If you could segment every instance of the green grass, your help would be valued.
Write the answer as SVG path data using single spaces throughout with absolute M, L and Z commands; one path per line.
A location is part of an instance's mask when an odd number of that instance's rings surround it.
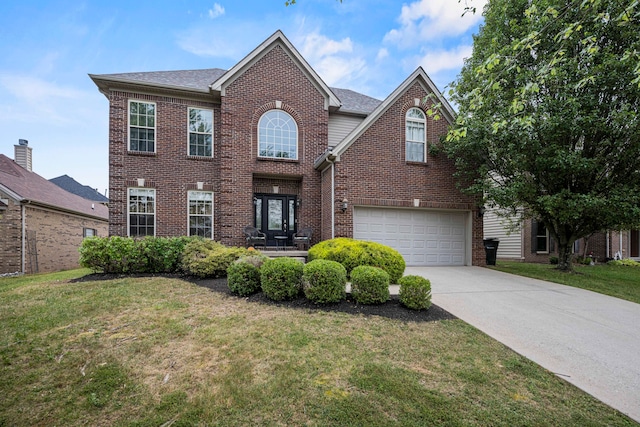
M 495 267 L 489 267 L 500 271 L 543 280 L 589 290 L 640 304 L 640 268 L 627 266 L 612 266 L 605 264 L 601 264 L 593 266 L 574 265 L 575 272 L 571 273 L 562 272 L 557 270 L 554 265 L 544 264 L 525 263 L 513 261 L 506 261 L 498 260 Z
M 68 280 L 86 273 L 79 271 L 0 280 L 0 426 L 197 426 L 239 426 L 256 425 L 279 426 L 536 426 L 540 425 L 611 426 L 637 425 L 631 420 L 459 320 L 424 323 L 406 323 L 375 316 L 369 317 L 319 311 L 306 311 L 249 302 L 242 298 L 227 297 L 178 279 L 151 277 L 78 282 Z

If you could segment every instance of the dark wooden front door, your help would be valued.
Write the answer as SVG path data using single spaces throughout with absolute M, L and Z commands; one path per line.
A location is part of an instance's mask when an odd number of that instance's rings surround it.
M 255 208 L 255 226 L 267 235 L 267 246 L 281 246 L 285 244 L 291 245 L 291 238 L 297 229 L 297 209 L 296 204 L 297 200 L 297 196 L 293 195 L 265 194 L 254 194 Z M 284 242 L 280 241 L 276 242 L 275 236 L 283 236 L 287 238 Z

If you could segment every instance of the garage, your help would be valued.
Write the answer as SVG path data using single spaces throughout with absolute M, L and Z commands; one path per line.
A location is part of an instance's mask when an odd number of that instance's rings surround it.
M 379 242 L 394 248 L 402 254 L 408 266 L 448 266 L 465 265 L 466 234 L 466 223 L 467 213 L 461 212 L 430 210 L 363 207 L 354 207 L 354 239 Z

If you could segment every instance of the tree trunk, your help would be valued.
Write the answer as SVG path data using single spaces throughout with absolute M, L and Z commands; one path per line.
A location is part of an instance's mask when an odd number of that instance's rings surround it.
M 557 269 L 561 271 L 569 272 L 573 271 L 572 259 L 572 255 L 571 250 L 573 243 L 558 241 L 558 264 Z

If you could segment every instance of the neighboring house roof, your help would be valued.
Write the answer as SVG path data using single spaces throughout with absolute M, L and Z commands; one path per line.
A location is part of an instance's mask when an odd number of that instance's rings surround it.
M 324 169 L 332 162 L 340 157 L 379 117 L 391 107 L 398 98 L 416 82 L 422 85 L 426 91 L 434 94 L 438 103 L 440 103 L 440 111 L 448 123 L 453 123 L 455 115 L 454 111 L 448 102 L 442 95 L 435 85 L 422 68 L 418 67 L 415 71 L 382 102 L 348 135 L 339 143 L 334 147 L 324 152 L 314 163 L 315 169 Z
M 108 208 L 103 204 L 91 201 L 71 193 L 50 182 L 37 174 L 21 167 L 16 162 L 0 153 L 0 188 L 13 198 L 23 203 L 27 203 L 97 218 L 97 219 L 108 220 Z
M 51 182 L 69 192 L 77 195 L 86 199 L 102 203 L 108 203 L 109 199 L 100 193 L 95 189 L 81 184 L 68 175 L 64 175 L 48 180 Z

